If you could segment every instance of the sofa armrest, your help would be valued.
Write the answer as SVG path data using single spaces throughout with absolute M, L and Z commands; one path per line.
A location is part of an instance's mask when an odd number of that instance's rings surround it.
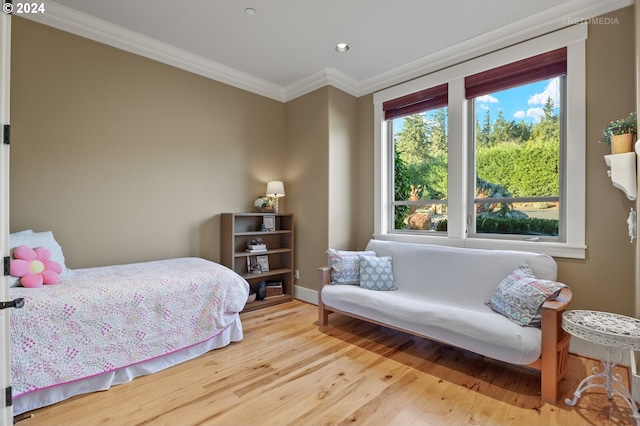
M 331 281 L 331 272 L 332 268 L 329 266 L 325 266 L 318 268 L 318 278 L 319 290 L 324 285 L 329 284 Z
M 545 302 L 542 307 L 542 320 L 541 329 L 542 333 L 540 369 L 541 371 L 541 396 L 544 401 L 555 404 L 557 400 L 558 383 L 565 374 L 567 370 L 568 362 L 568 347 L 571 336 L 562 329 L 562 315 L 571 302 L 573 297 L 570 289 L 567 287 L 562 289 L 560 293 L 556 299 Z

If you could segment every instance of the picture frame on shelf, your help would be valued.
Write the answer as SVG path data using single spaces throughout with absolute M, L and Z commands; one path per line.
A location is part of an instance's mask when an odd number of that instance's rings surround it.
M 269 271 L 269 260 L 267 255 L 263 255 L 261 256 L 257 256 L 256 259 L 257 264 L 261 266 L 261 271 L 264 272 Z
M 265 271 L 263 270 L 260 262 L 258 262 L 258 257 L 267 257 L 265 256 L 247 256 L 247 272 L 253 274 L 260 274 Z
M 275 215 L 267 215 L 263 216 L 263 223 L 265 231 L 275 231 Z

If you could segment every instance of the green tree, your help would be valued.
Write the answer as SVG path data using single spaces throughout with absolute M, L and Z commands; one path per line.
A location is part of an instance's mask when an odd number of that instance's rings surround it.
M 429 160 L 431 156 L 429 150 L 430 146 L 429 137 L 429 126 L 423 114 L 412 114 L 404 117 L 404 121 L 402 129 L 397 136 L 396 143 L 396 147 L 398 155 L 405 164 L 416 164 Z
M 411 190 L 411 182 L 406 165 L 405 164 L 398 152 L 398 146 L 394 145 L 394 196 L 396 201 L 401 201 L 408 200 Z M 405 226 L 405 221 L 410 210 L 410 206 L 395 206 L 394 217 L 394 229 L 403 229 Z
M 559 117 L 553 113 L 554 105 L 552 98 L 548 97 L 543 108 L 544 116 L 538 124 L 534 125 L 531 135 L 531 138 L 539 141 L 558 142 L 560 139 L 560 132 Z
M 428 136 L 430 148 L 430 152 L 436 156 L 446 155 L 448 148 L 447 116 L 447 111 L 445 108 L 441 108 L 434 111 L 432 122 L 428 129 Z
M 492 128 L 490 118 L 490 113 L 487 108 L 483 122 L 482 127 L 477 119 L 476 121 L 476 139 L 477 143 L 481 146 L 487 146 L 491 143 L 491 138 Z

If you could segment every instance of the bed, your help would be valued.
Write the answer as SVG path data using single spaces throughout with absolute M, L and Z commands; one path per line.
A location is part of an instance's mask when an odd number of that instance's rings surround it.
M 25 298 L 24 308 L 13 310 L 10 321 L 11 337 L 11 366 L 14 415 L 55 403 L 79 394 L 107 389 L 111 386 L 127 382 L 140 375 L 150 374 L 242 339 L 243 332 L 239 314 L 246 302 L 249 291 L 248 283 L 233 271 L 219 264 L 198 258 L 180 258 L 157 261 L 83 269 L 67 270 L 59 284 L 32 288 L 17 286 L 10 288 L 12 298 Z

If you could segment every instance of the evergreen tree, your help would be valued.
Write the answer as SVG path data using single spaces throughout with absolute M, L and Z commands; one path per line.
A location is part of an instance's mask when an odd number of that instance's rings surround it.
M 433 119 L 431 124 L 429 127 L 429 142 L 431 155 L 445 155 L 448 151 L 447 121 L 447 112 L 445 108 L 441 108 L 433 112 Z
M 404 117 L 404 123 L 401 131 L 397 134 L 396 147 L 398 155 L 406 165 L 417 164 L 429 160 L 431 156 L 429 152 L 429 127 L 423 113 L 409 115 Z
M 506 119 L 502 111 L 499 111 L 495 122 L 493 126 L 493 130 L 490 136 L 490 144 L 494 145 L 511 141 L 514 139 L 514 135 L 513 124 Z
M 559 142 L 560 138 L 560 132 L 559 117 L 553 113 L 554 107 L 553 101 L 549 96 L 543 108 L 544 116 L 539 123 L 534 126 L 531 135 L 532 139 L 549 142 Z
M 481 127 L 478 120 L 476 122 L 476 140 L 479 146 L 487 146 L 491 143 L 491 138 L 492 128 L 490 118 L 490 113 L 487 108 L 483 123 Z

